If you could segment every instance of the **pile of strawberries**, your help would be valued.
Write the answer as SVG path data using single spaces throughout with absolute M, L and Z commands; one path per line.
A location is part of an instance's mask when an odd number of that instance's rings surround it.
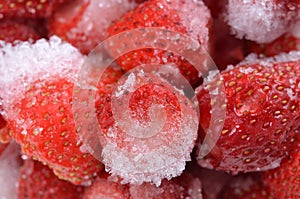
M 236 2 L 241 4 L 245 1 L 209 0 L 41 0 L 0 0 L 0 169 L 6 158 L 11 156 L 18 165 L 19 179 L 15 182 L 10 196 L 0 192 L 0 198 L 39 199 L 63 198 L 68 199 L 138 199 L 181 199 L 185 198 L 202 199 L 300 199 L 300 35 L 294 32 L 300 24 L 300 1 L 268 0 L 275 13 L 279 8 L 294 18 L 288 22 L 290 28 L 269 43 L 259 43 L 242 38 L 237 38 L 228 23 L 227 16 L 228 3 Z M 104 40 L 129 30 L 152 27 L 161 28 L 187 36 L 196 41 L 212 58 L 221 73 L 205 78 L 185 57 L 163 49 L 146 48 L 134 50 L 120 56 L 104 71 L 96 86 L 96 96 L 86 96 L 94 102 L 98 124 L 97 129 L 89 129 L 102 148 L 102 154 L 92 153 L 82 138 L 85 133 L 74 121 L 79 117 L 89 118 L 90 114 L 84 110 L 74 114 L 72 109 L 74 92 L 80 92 L 75 89 L 79 71 L 91 51 Z M 108 56 L 114 57 L 128 43 L 121 39 L 106 46 Z M 183 76 L 196 94 L 192 97 L 184 95 L 184 88 L 175 87 Z M 203 142 L 217 134 L 217 141 L 206 156 L 202 157 Z M 164 66 L 165 71 L 153 70 L 146 74 L 147 70 L 137 68 L 141 66 L 147 67 L 152 64 Z M 166 72 L 176 74 L 175 86 L 164 76 Z M 128 102 L 128 110 L 114 110 L 114 104 L 124 104 Z M 216 110 L 217 100 L 219 95 L 224 95 L 225 101 Z M 115 112 L 129 114 L 118 118 L 114 117 Z M 150 42 L 137 38 L 132 38 L 135 43 Z M 130 127 L 138 125 L 137 132 L 131 132 Z M 150 127 L 156 130 L 141 131 Z M 149 35 L 149 40 L 156 40 Z

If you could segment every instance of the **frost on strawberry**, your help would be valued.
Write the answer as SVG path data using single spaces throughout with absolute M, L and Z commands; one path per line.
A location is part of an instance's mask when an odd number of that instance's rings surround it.
M 79 53 L 75 48 L 56 37 L 52 37 L 50 41 L 40 40 L 33 44 L 25 42 L 14 45 L 2 43 L 3 46 L 0 51 L 0 66 L 1 70 L 0 74 L 1 78 L 0 83 L 1 97 L 3 100 L 3 114 L 13 132 L 13 136 L 16 141 L 21 144 L 24 153 L 48 164 L 60 178 L 66 179 L 76 184 L 87 183 L 102 167 L 101 163 L 86 152 L 81 151 L 80 147 L 82 144 L 76 131 L 71 107 L 74 82 L 79 68 L 84 60 L 84 56 Z
M 134 70 L 129 73 L 124 75 L 115 86 L 112 93 L 103 91 L 106 85 L 100 85 L 96 103 L 98 111 L 98 118 L 101 129 L 101 133 L 99 137 L 102 147 L 102 160 L 106 167 L 106 170 L 115 176 L 121 177 L 123 181 L 138 184 L 145 182 L 152 182 L 159 185 L 163 178 L 169 178 L 180 175 L 184 169 L 186 161 L 190 160 L 190 152 L 192 151 L 197 134 L 197 114 L 190 100 L 186 97 L 157 73 L 146 71 L 147 66 L 142 70 Z
M 261 1 L 251 0 L 246 1 L 240 0 L 229 0 L 228 3 L 226 17 L 228 23 L 231 27 L 233 33 L 239 38 L 244 38 L 261 43 L 267 43 L 271 42 L 282 35 L 287 32 L 288 29 L 292 23 L 297 17 L 298 12 L 295 8 L 287 6 L 286 1 L 268 0 L 259 0 Z
M 275 58 L 261 59 L 254 59 L 253 56 L 235 67 L 221 73 L 221 75 L 225 88 L 225 92 L 227 101 L 222 108 L 226 108 L 227 113 L 225 118 L 218 118 L 225 123 L 220 133 L 220 137 L 210 154 L 203 159 L 199 159 L 198 163 L 202 166 L 233 173 L 268 170 L 279 166 L 281 161 L 287 154 L 291 148 L 299 125 L 300 65 L 300 59 L 299 52 L 293 52 L 287 55 L 283 54 Z M 202 86 L 197 89 L 197 94 L 199 102 L 200 114 L 200 122 L 202 130 L 198 133 L 201 139 L 205 136 L 208 128 L 211 115 L 210 110 L 214 103 L 210 103 L 210 97 L 206 89 L 215 84 L 219 84 L 220 76 L 211 83 Z
M 125 14 L 120 19 L 113 22 L 107 29 L 108 36 L 113 36 L 125 31 L 132 30 L 138 28 L 161 28 L 186 35 L 198 42 L 206 51 L 210 52 L 211 48 L 210 28 L 211 24 L 211 17 L 209 11 L 202 1 L 187 1 L 175 0 L 171 1 L 165 0 L 150 0 L 138 5 L 138 7 L 132 11 Z M 161 63 L 159 64 L 176 63 L 184 77 L 189 80 L 191 84 L 195 84 L 199 83 L 199 73 L 184 57 L 180 56 L 173 52 L 156 48 L 146 48 L 142 49 L 135 49 L 122 56 L 118 57 L 117 62 L 126 72 L 142 64 Z M 120 40 L 109 44 L 107 47 L 108 52 L 113 56 L 117 56 L 120 49 L 124 48 L 125 41 Z M 131 39 L 138 43 L 146 44 L 150 42 L 152 43 L 156 41 L 156 35 L 152 36 L 151 35 L 146 39 L 137 38 L 133 36 Z M 176 39 L 180 40 L 180 36 Z
M 49 26 L 50 33 L 57 35 L 63 39 L 67 41 L 79 49 L 83 53 L 87 54 L 101 42 L 105 37 L 105 29 L 109 26 L 111 22 L 119 17 L 126 12 L 134 8 L 136 4 L 134 1 L 128 0 L 101 0 L 103 1 L 95 0 L 75 0 L 59 8 L 50 19 Z

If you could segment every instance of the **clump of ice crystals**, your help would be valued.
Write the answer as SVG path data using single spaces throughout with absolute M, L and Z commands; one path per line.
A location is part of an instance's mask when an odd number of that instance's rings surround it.
M 244 38 L 261 43 L 268 43 L 274 40 L 286 32 L 294 18 L 298 15 L 296 10 L 288 10 L 283 2 L 277 2 L 276 4 L 274 0 L 229 0 L 228 5 L 226 16 L 226 20 L 231 27 L 233 33 L 239 38 Z
M 0 199 L 17 199 L 17 190 L 19 175 L 19 171 L 21 164 L 19 158 L 19 148 L 17 144 L 12 142 L 6 148 L 0 156 L 0 181 L 1 185 L 0 192 Z
M 14 45 L 0 41 L 0 92 L 0 96 L 2 99 L 2 105 L 4 109 L 4 116 L 8 118 L 14 118 L 14 114 L 18 114 L 16 110 L 10 110 L 11 106 L 14 102 L 13 101 L 23 97 L 24 91 L 33 83 L 39 80 L 52 79 L 50 78 L 62 77 L 74 81 L 77 75 L 76 75 L 84 60 L 84 56 L 80 54 L 76 48 L 67 43 L 63 42 L 60 38 L 53 36 L 49 40 L 41 39 L 35 42 L 37 43 L 24 42 L 20 42 Z
M 109 135 L 112 140 L 118 139 L 117 134 L 121 130 L 124 137 L 124 143 L 130 143 L 132 151 L 121 147 L 114 141 L 107 139 L 106 143 L 102 145 L 102 162 L 105 164 L 106 170 L 114 176 L 118 176 L 123 179 L 122 183 L 140 184 L 144 182 L 150 182 L 159 185 L 162 179 L 169 179 L 180 175 L 185 168 L 186 161 L 190 161 L 190 153 L 193 148 L 195 140 L 197 136 L 198 122 L 197 114 L 188 98 L 184 96 L 174 88 L 169 91 L 175 94 L 181 106 L 181 112 L 176 118 L 172 118 L 173 123 L 179 123 L 179 128 L 175 128 L 171 126 L 164 126 L 171 123 L 166 122 L 160 113 L 163 110 L 159 110 L 150 113 L 151 117 L 151 124 L 143 129 L 146 133 L 140 134 L 144 136 L 135 135 L 137 131 L 141 128 L 138 123 L 132 122 L 124 116 L 121 121 L 116 115 L 128 112 L 126 107 L 117 109 L 113 114 L 116 121 L 115 125 L 109 128 Z M 137 71 L 136 73 L 126 76 L 123 82 L 125 85 L 117 85 L 111 100 L 123 98 L 148 83 L 152 84 L 157 83 L 168 84 L 158 75 L 151 74 L 141 71 Z M 127 122 L 126 129 L 120 125 Z M 126 106 L 126 100 L 119 103 Z M 130 114 L 126 114 L 129 119 Z M 157 124 L 156 119 L 160 119 Z M 127 92 L 123 91 L 126 87 Z M 171 118 L 165 118 L 167 121 Z M 152 106 L 156 106 L 155 102 Z M 163 125 L 161 129 L 161 124 Z

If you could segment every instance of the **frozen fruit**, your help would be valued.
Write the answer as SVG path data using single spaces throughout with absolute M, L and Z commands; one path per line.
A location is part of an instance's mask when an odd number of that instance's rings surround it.
M 58 179 L 53 173 L 51 169 L 39 162 L 31 160 L 26 160 L 24 164 L 21 169 L 20 174 L 18 186 L 18 199 L 53 199 L 57 198 L 70 199 L 81 199 L 84 191 L 84 187 L 80 186 L 76 186 L 66 181 Z
M 14 17 L 21 17 L 38 18 L 42 17 L 43 18 L 49 17 L 58 6 L 64 2 L 67 2 L 67 0 L 15 0 L 1 0 L 0 3 L 0 14 L 1 18 Z
M 83 199 L 131 199 L 129 191 L 129 185 L 123 185 L 118 182 L 114 182 L 107 178 L 110 177 L 106 174 L 101 174 L 85 192 Z
M 261 1 L 251 0 L 246 1 L 240 0 L 229 0 L 226 14 L 228 23 L 231 27 L 233 33 L 239 38 L 244 38 L 261 43 L 267 43 L 271 42 L 285 33 L 286 33 L 291 24 L 296 18 L 298 13 L 296 9 L 291 9 L 287 7 L 285 2 L 274 0 L 259 0 Z
M 299 59 L 299 53 L 297 54 L 283 55 L 273 59 L 256 60 L 252 59 L 247 62 L 242 63 L 223 72 L 211 83 L 204 85 L 197 89 L 197 96 L 199 101 L 200 115 L 200 121 L 202 129 L 199 133 L 200 138 L 203 138 L 209 128 L 215 128 L 209 126 L 211 116 L 210 111 L 214 104 L 210 99 L 207 90 L 210 87 L 215 88 L 215 85 L 222 84 L 225 86 L 226 103 L 222 108 L 226 109 L 227 114 L 225 118 L 219 118 L 220 123 L 224 121 L 224 127 L 219 132 L 217 128 L 214 133 L 220 133 L 217 143 L 206 158 L 197 160 L 199 164 L 205 167 L 213 168 L 233 173 L 267 170 L 280 166 L 280 162 L 291 148 L 295 132 L 299 126 L 299 103 L 300 61 L 282 61 L 287 60 Z
M 274 198 L 281 198 L 298 199 L 300 196 L 300 143 L 298 139 L 295 143 L 294 147 L 289 155 L 289 156 L 284 159 L 279 167 L 273 170 L 267 171 L 263 173 L 263 180 L 265 185 L 270 192 Z
M 294 51 L 299 51 L 300 49 L 300 38 L 291 34 L 285 34 L 274 41 L 268 44 L 262 45 L 254 43 L 249 43 L 248 48 L 249 51 L 252 52 L 263 54 L 267 56 L 272 56 L 280 54 L 284 52 L 289 53 L 287 52 Z
M 202 196 L 201 183 L 199 179 L 194 177 L 190 174 L 186 172 L 180 176 L 168 181 L 169 180 L 163 180 L 161 185 L 157 188 L 154 184 L 144 183 L 140 185 L 131 185 L 130 188 L 131 199 L 137 199 L 141 198 L 148 199 L 180 199 L 185 198 L 198 199 L 202 199 L 203 197 Z
M 4 40 L 4 41 L 13 43 L 13 42 L 17 40 L 26 41 L 30 39 L 35 40 L 39 39 L 40 37 L 36 31 L 31 27 L 23 23 L 21 22 L 23 21 L 11 20 L 0 20 L 0 30 L 1 28 L 0 36 L 0 40 Z
M 253 175 L 248 175 L 240 176 L 233 178 L 223 189 L 218 198 L 221 199 L 255 199 L 253 198 L 262 199 L 273 199 L 273 198 L 268 192 L 264 186 L 261 180 L 259 175 L 255 175 L 251 174 Z
M 74 122 L 74 116 L 72 112 L 72 97 L 74 82 L 78 71 L 85 58 L 75 48 L 54 36 L 50 41 L 40 40 L 33 44 L 26 42 L 18 44 L 14 46 L 7 44 L 0 50 L 1 61 L 0 65 L 1 71 L 1 96 L 3 100 L 3 113 L 12 131 L 12 135 L 21 146 L 24 153 L 48 164 L 60 178 L 68 180 L 76 184 L 88 183 L 102 167 L 101 163 L 86 152 L 81 150 L 82 143 L 76 130 Z
M 179 175 L 184 170 L 185 162 L 190 160 L 190 153 L 192 150 L 197 133 L 197 115 L 190 100 L 160 76 L 160 73 L 145 66 L 145 68 L 140 70 L 134 70 L 122 77 L 111 91 L 106 89 L 112 87 L 112 85 L 100 85 L 96 98 L 96 104 L 98 108 L 98 118 L 102 133 L 99 137 L 102 145 L 102 160 L 110 174 L 121 176 L 125 182 L 135 183 L 152 182 L 159 184 L 163 178 L 168 178 Z
M 162 28 L 188 35 L 193 39 L 199 42 L 206 51 L 210 51 L 210 33 L 211 17 L 209 11 L 202 1 L 187 1 L 175 0 L 171 1 L 165 0 L 150 0 L 141 4 L 134 10 L 127 13 L 118 20 L 114 21 L 107 30 L 109 37 L 125 31 L 137 28 L 152 28 L 150 27 Z M 186 78 L 193 84 L 199 83 L 199 73 L 184 57 L 177 55 L 173 52 L 169 52 L 161 49 L 147 48 L 145 49 L 135 49 L 135 50 L 117 58 L 117 63 L 126 71 L 136 67 L 142 64 L 159 63 L 163 64 L 170 63 L 176 63 L 184 76 Z M 118 55 L 118 50 L 126 42 L 121 40 L 111 43 L 110 43 L 106 50 L 113 56 Z M 140 42 L 146 44 L 151 41 L 141 40 L 133 36 L 133 40 L 136 42 Z M 153 38 L 147 38 L 153 42 L 157 39 L 154 34 Z
M 59 8 L 54 14 L 49 23 L 49 29 L 51 34 L 55 34 L 74 45 L 83 53 L 87 54 L 101 42 L 104 38 L 105 29 L 109 26 L 112 21 L 118 18 L 127 11 L 135 7 L 136 4 L 132 1 L 128 0 L 101 0 L 103 1 L 95 0 L 75 0 Z

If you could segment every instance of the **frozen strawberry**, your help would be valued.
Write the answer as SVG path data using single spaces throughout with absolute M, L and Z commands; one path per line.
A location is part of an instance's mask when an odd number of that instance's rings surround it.
M 14 0 L 1 0 L 0 3 L 0 14 L 1 18 L 14 17 L 18 17 L 23 18 L 27 17 L 32 18 L 43 18 L 50 17 L 55 9 L 62 3 L 68 1 L 66 0 Z
M 105 30 L 109 25 L 112 21 L 116 19 L 126 12 L 131 9 L 136 5 L 133 1 L 129 0 L 104 0 L 100 2 L 97 0 L 75 0 L 59 8 L 55 13 L 51 19 L 49 23 L 49 29 L 51 33 L 59 36 L 72 44 L 76 47 L 83 53 L 87 54 L 101 42 L 104 40 L 104 36 Z
M 165 180 L 161 182 L 163 183 L 158 187 L 152 184 L 146 183 L 141 184 L 143 185 L 131 185 L 130 188 L 131 199 L 137 199 L 141 198 L 148 199 L 180 199 L 185 198 L 198 199 L 202 199 L 202 196 L 201 183 L 199 179 L 194 177 L 188 173 L 185 172 L 180 176 L 168 181 L 169 180 Z
M 198 163 L 202 166 L 233 173 L 266 170 L 274 168 L 279 166 L 281 161 L 290 149 L 294 140 L 293 137 L 299 125 L 299 99 L 300 91 L 299 87 L 300 77 L 300 61 L 286 61 L 300 58 L 299 53 L 297 55 L 291 54 L 270 59 L 256 60 L 249 60 L 221 73 L 212 83 L 202 86 L 197 89 L 197 96 L 199 101 L 200 115 L 200 122 L 203 130 L 199 131 L 199 135 L 202 141 L 209 128 L 214 133 L 220 133 L 216 144 L 210 154 L 203 159 L 199 159 Z M 216 87 L 219 83 L 223 84 L 225 88 L 225 93 L 219 93 L 219 95 L 225 95 L 227 103 L 221 107 L 226 109 L 226 117 L 218 118 L 219 121 L 225 121 L 221 131 L 213 126 L 209 127 L 211 116 L 210 111 L 215 102 L 211 102 L 207 89 L 210 87 L 218 91 Z
M 99 137 L 102 144 L 102 160 L 106 167 L 107 171 L 114 175 L 120 176 L 124 181 L 133 183 L 152 182 L 159 184 L 162 179 L 171 176 L 178 176 L 183 171 L 186 160 L 190 160 L 190 153 L 193 147 L 197 132 L 197 115 L 190 100 L 184 96 L 174 87 L 165 80 L 158 71 L 153 70 L 146 66 L 144 69 L 131 71 L 132 73 L 124 75 L 112 89 L 112 94 L 107 88 L 113 87 L 110 85 L 100 85 L 96 100 L 96 105 L 98 112 L 98 118 L 102 133 Z
M 36 31 L 31 27 L 24 24 L 20 21 L 14 20 L 3 20 L 1 21 L 0 22 L 0 27 L 1 31 L 0 34 L 0 40 L 3 40 L 7 42 L 11 42 L 11 43 L 17 40 L 26 41 L 30 39 L 35 40 L 39 39 L 40 37 Z
M 285 34 L 269 44 L 261 45 L 254 43 L 249 43 L 249 48 L 248 50 L 252 52 L 259 53 L 263 54 L 267 56 L 272 56 L 277 55 L 284 52 L 289 53 L 287 52 L 294 51 L 299 51 L 300 49 L 300 38 L 297 37 L 291 34 Z
M 72 199 L 78 199 L 82 198 L 84 187 L 74 185 L 69 182 L 58 179 L 53 173 L 51 169 L 39 162 L 30 160 L 27 160 L 22 167 L 20 173 L 19 183 L 18 190 L 18 199 L 53 199 L 57 198 Z
M 68 180 L 76 184 L 88 183 L 93 178 L 96 173 L 102 169 L 102 164 L 87 152 L 81 149 L 82 144 L 79 133 L 76 129 L 72 109 L 72 98 L 74 83 L 78 70 L 84 61 L 84 57 L 75 48 L 68 44 L 62 42 L 58 37 L 52 37 L 50 41 L 40 40 L 33 44 L 25 42 L 13 46 L 7 43 L 1 50 L 1 79 L 0 83 L 3 102 L 3 113 L 12 131 L 12 135 L 21 146 L 24 153 L 48 164 L 60 178 Z
M 253 198 L 262 199 L 273 199 L 273 198 L 268 192 L 261 181 L 260 176 L 251 175 L 247 175 L 245 176 L 240 176 L 233 178 L 233 179 L 228 185 L 224 187 L 218 198 L 221 199 L 255 199 Z
M 263 173 L 263 178 L 265 186 L 266 186 L 274 198 L 283 198 L 296 199 L 300 198 L 300 144 L 299 139 L 295 144 L 289 156 L 284 159 L 279 167 L 273 170 L 267 171 Z
M 150 0 L 141 4 L 134 10 L 126 14 L 118 20 L 114 21 L 107 31 L 110 37 L 119 33 L 137 28 L 142 28 L 153 27 L 162 28 L 184 34 L 199 42 L 206 51 L 210 51 L 210 34 L 211 17 L 209 11 L 202 1 L 187 1 L 175 0 L 171 1 L 167 0 Z M 163 64 L 170 63 L 176 63 L 184 76 L 186 78 L 193 84 L 199 83 L 199 73 L 184 57 L 176 55 L 175 53 L 159 49 L 148 48 L 146 49 L 137 49 L 122 56 L 117 58 L 117 62 L 126 72 L 142 64 L 159 63 Z M 108 49 L 109 53 L 114 56 L 118 55 L 119 50 L 125 42 L 121 40 L 109 44 Z M 137 43 L 155 42 L 156 40 L 155 36 L 152 38 L 146 38 L 151 41 L 147 41 L 133 36 L 133 40 Z
M 289 27 L 296 18 L 298 14 L 298 12 L 296 8 L 290 4 L 290 8 L 287 4 L 287 1 L 269 0 L 259 0 L 261 1 L 251 0 L 246 1 L 240 0 L 229 0 L 228 3 L 226 15 L 226 19 L 231 27 L 232 32 L 239 38 L 244 38 L 260 43 L 268 43 L 273 41 L 288 31 Z
M 107 174 L 101 174 L 85 192 L 84 195 L 83 199 L 130 199 L 129 186 L 130 185 L 121 185 L 120 183 L 109 180 Z

